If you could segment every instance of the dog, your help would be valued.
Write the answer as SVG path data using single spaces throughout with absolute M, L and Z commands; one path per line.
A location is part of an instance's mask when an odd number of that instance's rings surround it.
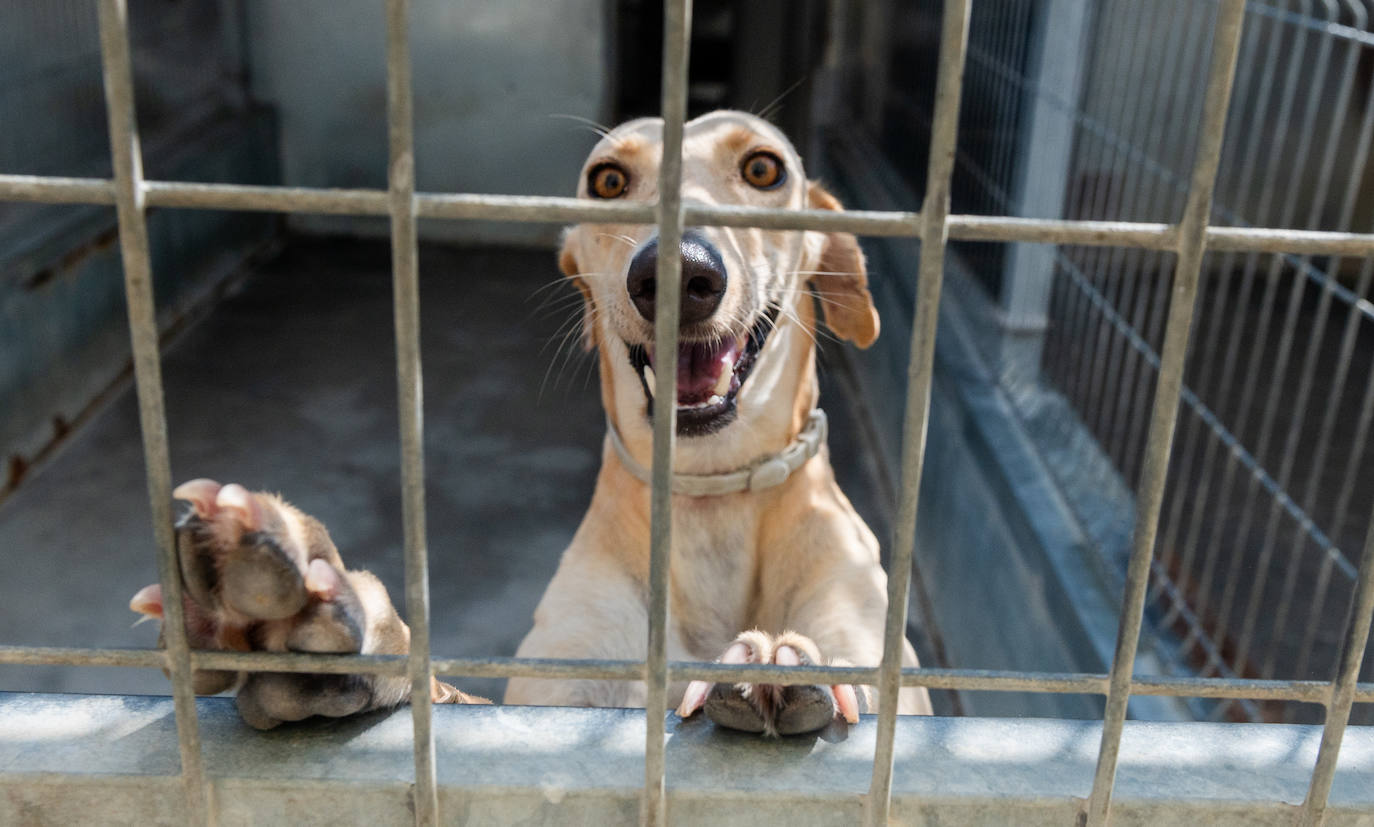
M 817 406 L 816 338 L 823 331 L 866 348 L 880 332 L 861 250 L 853 234 L 715 227 L 687 228 L 677 251 L 664 252 L 653 226 L 583 224 L 565 231 L 558 267 L 582 296 L 582 343 L 597 356 L 607 433 L 592 501 L 544 594 L 516 657 L 642 659 L 647 654 L 651 428 L 656 370 L 676 374 L 677 426 L 667 640 L 669 658 L 740 663 L 875 665 L 881 661 L 887 598 L 878 542 L 836 484 L 825 443 L 826 418 Z M 410 635 L 375 576 L 346 570 L 323 525 L 274 496 L 197 479 L 175 490 L 192 507 L 176 530 L 193 647 L 323 652 L 405 653 Z M 763 119 L 741 112 L 717 110 L 684 125 L 681 198 L 705 204 L 842 210 L 838 200 L 804 174 L 800 156 L 783 134 Z M 715 685 L 694 680 L 670 685 L 670 701 L 684 718 L 701 712 L 722 727 L 773 735 L 808 732 L 876 709 L 876 689 L 864 686 Z M 246 722 L 263 728 L 317 714 L 334 716 L 394 705 L 405 699 L 409 681 L 399 677 L 197 673 L 198 693 L 237 687 L 238 706 Z M 605 132 L 581 170 L 578 198 L 604 201 L 655 202 L 662 145 L 662 119 L 644 117 Z M 642 681 L 516 679 L 507 684 L 505 703 L 643 707 L 647 689 Z M 657 260 L 664 253 L 682 258 L 680 346 L 671 359 L 658 358 L 653 350 Z M 900 713 L 931 714 L 924 688 L 903 688 L 898 701 Z M 152 585 L 135 596 L 132 609 L 161 617 L 161 590 Z M 486 703 L 436 679 L 431 690 L 435 702 Z M 915 650 L 903 639 L 903 665 L 917 666 Z

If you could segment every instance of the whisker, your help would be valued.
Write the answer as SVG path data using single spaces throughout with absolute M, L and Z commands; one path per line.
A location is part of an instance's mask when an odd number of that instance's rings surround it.
M 777 113 L 772 111 L 775 107 L 779 107 L 783 100 L 805 82 L 809 76 L 809 73 L 805 73 L 799 79 L 781 93 L 759 112 L 757 116 L 765 120 L 771 121 L 772 115 Z
M 611 139 L 610 128 L 591 119 L 572 114 L 558 113 L 552 113 L 548 116 L 552 118 L 565 119 L 575 121 L 583 125 L 588 128 L 593 132 L 604 138 Z
M 627 235 L 610 233 L 597 233 L 595 237 L 602 237 L 623 242 L 632 249 L 638 246 L 639 242 Z

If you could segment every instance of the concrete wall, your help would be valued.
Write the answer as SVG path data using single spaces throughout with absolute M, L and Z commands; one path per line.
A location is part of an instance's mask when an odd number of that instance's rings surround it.
M 0 495 L 21 476 L 36 457 L 80 419 L 98 397 L 129 369 L 130 348 L 116 220 L 113 208 L 39 204 L 0 228 L 0 455 L 9 469 L 0 475 Z M 259 213 L 192 210 L 154 210 L 149 213 L 148 228 L 160 327 L 165 331 L 181 323 L 248 254 L 275 236 L 279 225 L 275 216 Z M 236 121 L 218 121 L 171 155 L 148 164 L 149 176 L 179 180 L 224 181 L 275 184 L 275 167 L 267 162 L 274 137 L 271 113 L 256 110 Z
M 417 0 L 413 5 L 412 38 L 417 184 L 421 191 L 572 195 L 580 165 L 596 136 L 579 118 L 604 122 L 610 107 L 607 67 L 611 40 L 607 4 L 599 0 Z M 387 140 L 383 6 L 373 0 L 248 0 L 248 33 L 252 95 L 276 107 L 281 117 L 281 155 L 284 183 L 297 186 L 386 187 Z M 557 227 L 444 222 L 420 227 L 426 238 L 547 243 L 556 237 Z M 300 229 L 384 234 L 386 221 L 333 217 L 295 218 Z
M 0 498 L 44 450 L 52 446 L 128 368 L 129 344 L 114 208 L 109 207 L 13 203 L 0 203 Z M 236 0 L 130 4 L 130 32 L 137 110 L 145 169 L 151 178 L 271 185 L 278 180 L 273 113 L 245 104 L 238 47 Z M 15 0 L 0 6 L 0 173 L 104 177 L 111 174 L 95 4 L 75 0 Z M 180 320 L 248 252 L 275 235 L 279 222 L 267 214 L 153 209 L 148 220 L 157 301 L 164 329 Z

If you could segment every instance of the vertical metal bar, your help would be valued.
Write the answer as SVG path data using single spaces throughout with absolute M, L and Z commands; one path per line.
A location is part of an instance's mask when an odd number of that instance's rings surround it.
M 1354 491 L 1360 458 L 1364 455 L 1374 420 L 1374 374 L 1370 374 L 1367 379 L 1355 430 L 1354 444 L 1343 446 L 1347 459 L 1334 509 L 1330 537 L 1338 537 L 1343 530 Z M 1334 546 L 1324 550 L 1324 558 L 1313 593 L 1315 598 L 1308 610 L 1309 614 L 1298 663 L 1294 675 L 1299 677 L 1306 675 L 1321 619 L 1325 614 L 1325 606 L 1329 596 L 1329 580 L 1332 568 L 1339 562 L 1344 562 L 1344 556 Z M 1364 296 L 1374 276 L 1374 257 L 1365 261 L 1359 277 L 1359 295 Z
M 1251 404 L 1262 383 L 1259 373 L 1262 368 L 1272 375 L 1272 366 L 1264 356 L 1278 291 L 1279 269 L 1271 267 L 1267 275 L 1255 336 L 1244 342 L 1247 356 L 1232 433 L 1247 434 L 1250 417 L 1258 406 Z M 1297 28 L 1292 43 L 1283 45 L 1283 62 L 1287 62 L 1276 120 L 1267 134 L 1291 134 L 1294 108 L 1301 90 L 1300 80 L 1305 62 L 1308 32 Z M 1288 168 L 1290 180 L 1283 191 L 1290 195 L 1300 189 L 1301 164 L 1287 164 L 1288 157 L 1274 141 L 1263 146 L 1269 152 L 1253 223 L 1263 227 L 1279 192 L 1283 169 Z M 1235 452 L 1227 452 L 1214 508 L 1195 508 L 1185 541 L 1186 553 L 1193 553 L 1193 545 L 1200 542 L 1202 524 L 1210 517 L 1212 525 L 1223 525 L 1230 508 L 1233 483 L 1239 465 Z M 1212 531 L 1207 539 L 1194 612 L 1200 619 L 1209 616 L 1213 580 L 1221 555 L 1223 531 Z M 1213 408 L 1219 417 L 1225 417 L 1238 372 L 1232 365 L 1232 355 L 1237 355 L 1245 325 L 1235 324 L 1233 329 L 1223 374 L 1226 383 Z M 1196 500 L 1205 505 L 1212 485 L 1212 461 L 1223 446 L 1214 438 L 1205 453 Z M 1229 618 L 1233 590 L 1230 585 L 1238 580 L 1237 566 L 1244 555 L 1235 555 L 1223 583 L 1228 584 L 1223 593 L 1221 607 L 1214 615 L 1222 631 Z M 1253 251 L 1247 255 L 1242 280 L 1242 300 L 1235 306 L 1246 307 L 1261 256 Z M 1278 226 L 1287 226 L 1292 219 L 1291 198 L 1281 206 L 1282 220 Z M 1192 630 L 1179 651 L 1186 652 L 1198 630 Z M 1311 0 L 1303 0 L 1303 15 L 1310 15 Z M 1262 450 L 1252 452 L 1262 462 Z
M 1200 133 L 1190 184 L 1188 202 L 1180 226 L 1175 275 L 1161 356 L 1159 374 L 1137 504 L 1137 519 L 1109 685 L 1101 743 L 1087 815 L 1088 824 L 1107 824 L 1134 663 L 1143 619 L 1143 609 L 1181 392 L 1184 363 L 1193 315 L 1205 240 L 1239 46 L 1245 0 L 1224 0 L 1218 11 Z
M 1251 100 L 1256 109 L 1258 122 L 1262 122 L 1276 65 L 1280 32 L 1277 23 L 1267 26 L 1265 18 L 1257 18 L 1247 27 L 1240 76 L 1245 84 L 1245 95 L 1238 107 L 1237 112 L 1249 112 Z M 1265 130 L 1248 130 L 1239 160 L 1232 158 L 1232 170 L 1240 170 L 1231 176 L 1238 184 L 1231 195 L 1235 204 L 1248 204 L 1251 186 L 1258 179 L 1253 173 L 1259 157 L 1259 148 Z M 1223 325 L 1218 322 L 1207 327 L 1206 338 L 1193 354 L 1202 364 L 1196 386 L 1201 395 L 1213 386 L 1212 378 L 1219 363 L 1220 337 Z M 1169 511 L 1162 547 L 1167 555 L 1175 555 L 1185 499 L 1192 506 L 1194 515 L 1206 507 L 1205 501 L 1193 496 L 1184 496 L 1185 489 L 1181 483 Z M 1202 418 L 1194 418 L 1186 434 L 1178 467 L 1180 480 L 1192 479 L 1198 438 L 1209 430 Z M 1177 575 L 1180 594 L 1188 594 L 1188 581 L 1198 581 L 1192 570 L 1197 547 L 1195 543 L 1185 547 Z M 1230 372 L 1239 344 L 1242 325 L 1235 324 L 1225 349 L 1227 369 L 1219 374 L 1223 395 L 1235 375 Z M 1218 279 L 1212 311 L 1220 321 L 1223 309 L 1228 306 L 1232 279 Z M 1252 283 L 1245 281 L 1232 307 L 1245 308 Z M 1217 272 L 1230 273 L 1236 259 L 1236 253 L 1227 251 Z M 1258 64 L 1255 59 L 1259 41 L 1267 30 L 1270 36 L 1264 57 Z M 1159 625 L 1166 629 L 1177 615 L 1175 606 Z M 1214 455 L 1217 439 L 1207 442 L 1208 456 Z M 1258 83 L 1251 72 L 1261 66 Z
M 969 26 L 970 0 L 945 0 L 925 194 L 921 208 L 921 245 L 916 302 L 912 327 L 902 448 L 901 493 L 888 574 L 888 602 L 879 693 L 879 718 L 872 779 L 866 809 L 866 823 L 872 827 L 888 824 L 894 755 L 895 724 L 899 701 L 900 675 L 915 538 L 917 512 L 929 416 L 934 350 L 944 266 L 951 181 L 956 152 L 957 130 Z
M 415 773 L 414 808 L 416 825 L 438 824 L 437 788 L 432 718 L 429 593 L 424 482 L 422 373 L 421 369 L 417 233 L 414 196 L 413 102 L 409 40 L 409 0 L 386 0 L 389 164 L 388 172 L 401 455 L 406 610 L 411 630 L 409 661 Z
M 1349 719 L 1357 682 L 1374 615 L 1374 514 L 1371 514 L 1355 593 L 1352 601 L 1338 673 L 1333 683 L 1322 739 L 1308 792 L 1304 802 L 1301 823 L 1305 827 L 1318 827 L 1323 821 L 1341 744 Z
M 649 626 L 646 662 L 645 748 L 645 791 L 641 814 L 643 823 L 652 827 L 667 824 L 665 785 L 665 719 L 667 712 L 667 668 L 668 576 L 672 537 L 671 478 L 676 436 L 676 376 L 673 370 L 658 370 L 655 379 L 655 399 L 666 403 L 653 406 L 653 459 L 652 468 Z M 691 0 L 665 0 L 664 49 L 662 69 L 661 103 L 663 123 L 662 157 L 659 173 L 658 228 L 660 253 L 657 264 L 655 318 L 655 352 L 670 365 L 678 346 L 681 266 L 679 251 L 683 229 L 681 189 L 683 126 L 685 120 L 691 10 Z
M 209 824 L 211 818 L 196 711 L 173 526 L 170 460 L 160 366 L 159 343 L 144 200 L 142 163 L 134 104 L 133 70 L 129 42 L 127 6 L 125 0 L 101 0 L 98 7 L 103 79 L 116 195 L 116 207 L 148 490 L 158 555 L 159 577 L 164 598 L 164 635 L 167 651 L 167 667 L 173 686 L 173 698 L 188 823 Z

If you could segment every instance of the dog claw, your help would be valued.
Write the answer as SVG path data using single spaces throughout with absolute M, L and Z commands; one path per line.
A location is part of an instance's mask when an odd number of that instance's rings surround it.
M 219 490 L 215 502 L 215 508 L 232 512 L 241 529 L 246 532 L 259 531 L 263 526 L 263 516 L 259 506 L 249 491 L 239 484 L 229 484 Z
M 690 682 L 685 693 L 682 701 L 678 708 L 679 717 L 687 718 L 703 707 L 711 693 L 714 683 L 709 681 L 702 681 L 698 680 Z M 716 660 L 717 663 L 734 664 L 750 663 L 754 653 L 748 645 L 741 641 L 737 641 L 727 648 L 723 654 Z
M 689 718 L 702 708 L 713 686 L 712 682 L 695 680 L 690 682 L 686 690 L 682 701 L 676 711 L 680 718 Z
M 141 589 L 130 599 L 129 608 L 133 611 L 149 618 L 161 619 L 163 615 L 163 608 L 162 593 L 160 584 L 152 584 Z
M 325 560 L 321 558 L 316 558 L 310 562 L 304 582 L 306 590 L 312 595 L 326 602 L 335 600 L 342 585 L 342 580 L 337 570 Z
M 221 485 L 212 479 L 199 478 L 184 483 L 173 490 L 173 498 L 190 502 L 194 508 L 195 514 L 204 519 L 212 518 L 216 511 L 216 499 L 221 489 Z
M 856 724 L 860 721 L 859 704 L 856 690 L 853 685 L 833 685 L 831 689 L 838 712 L 849 724 Z

